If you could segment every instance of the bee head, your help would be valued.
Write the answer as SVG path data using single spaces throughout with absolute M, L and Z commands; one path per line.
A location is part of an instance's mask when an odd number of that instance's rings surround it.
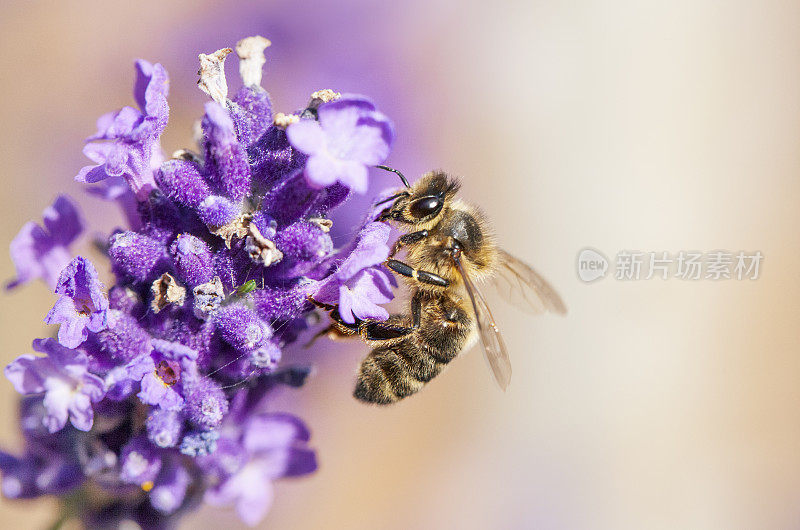
M 406 191 L 399 193 L 393 205 L 382 213 L 380 220 L 392 220 L 409 224 L 433 224 L 448 203 L 452 200 L 459 188 L 459 182 L 442 171 L 434 171 L 426 174 Z

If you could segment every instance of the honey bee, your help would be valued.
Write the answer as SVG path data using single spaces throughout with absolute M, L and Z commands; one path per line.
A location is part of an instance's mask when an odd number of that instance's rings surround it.
M 397 239 L 385 264 L 389 269 L 406 280 L 410 290 L 410 313 L 392 315 L 385 321 L 360 321 L 350 324 L 343 322 L 336 307 L 312 301 L 330 313 L 332 324 L 321 333 L 342 336 L 359 336 L 374 349 L 361 361 L 354 393 L 357 399 L 374 404 L 390 404 L 414 394 L 439 373 L 460 353 L 479 338 L 495 380 L 504 391 L 509 384 L 512 372 L 506 345 L 484 297 L 475 283 L 494 283 L 509 301 L 525 310 L 536 313 L 548 311 L 565 315 L 565 305 L 552 287 L 532 268 L 498 247 L 487 220 L 477 208 L 456 198 L 460 185 L 458 180 L 441 171 L 428 172 L 411 187 L 400 171 L 384 166 L 377 167 L 399 174 L 406 188 L 378 204 L 392 203 L 380 213 L 378 220 L 394 224 L 405 233 Z M 406 253 L 404 262 L 394 258 L 402 249 Z

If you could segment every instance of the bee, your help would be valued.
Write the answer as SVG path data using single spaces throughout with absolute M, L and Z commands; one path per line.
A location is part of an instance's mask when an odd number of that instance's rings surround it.
M 487 303 L 476 283 L 493 283 L 508 300 L 523 309 L 536 313 L 548 311 L 559 314 L 566 314 L 565 305 L 554 289 L 532 268 L 498 247 L 487 220 L 479 209 L 458 199 L 459 180 L 441 171 L 428 172 L 412 186 L 399 171 L 383 166 L 377 166 L 399 175 L 406 187 L 378 204 L 392 203 L 378 215 L 378 220 L 392 223 L 405 233 L 397 239 L 385 264 L 393 272 L 406 280 L 410 291 L 409 314 L 393 314 L 385 321 L 356 320 L 354 324 L 343 323 L 336 307 L 311 300 L 330 313 L 332 324 L 322 332 L 334 336 L 359 336 L 373 348 L 360 364 L 354 394 L 357 399 L 370 403 L 390 404 L 414 394 L 441 372 L 457 355 L 479 339 L 495 380 L 504 391 L 509 384 L 512 372 L 506 345 Z M 404 261 L 395 258 L 401 250 L 405 251 Z

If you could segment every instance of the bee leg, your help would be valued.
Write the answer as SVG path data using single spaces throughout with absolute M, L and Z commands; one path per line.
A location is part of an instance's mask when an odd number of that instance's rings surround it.
M 405 337 L 413 332 L 415 328 L 411 327 L 380 322 L 367 322 L 361 327 L 360 332 L 363 339 L 370 342 L 392 342 Z
M 359 331 L 360 335 L 367 341 L 374 342 L 381 342 L 394 343 L 398 339 L 402 339 L 414 332 L 419 328 L 421 320 L 421 302 L 419 292 L 411 299 L 411 325 L 407 325 L 408 319 L 399 315 L 393 315 L 386 321 L 374 321 L 362 322 Z
M 399 274 L 413 279 L 420 282 L 443 287 L 449 286 L 449 281 L 442 277 L 433 273 L 427 271 L 416 269 L 405 263 L 394 259 L 389 259 L 386 263 L 387 267 Z
M 326 337 L 331 340 L 345 340 L 353 337 L 355 333 L 349 332 L 344 332 L 338 324 L 332 323 L 315 334 L 304 346 L 304 348 L 310 348 L 319 338 Z
M 393 257 L 403 246 L 416 243 L 426 238 L 429 234 L 428 230 L 421 230 L 414 232 L 408 233 L 401 236 L 397 239 L 389 256 Z
M 309 295 L 307 298 L 308 301 L 315 306 L 326 311 L 331 311 L 337 308 L 336 307 L 336 306 L 317 301 L 313 297 Z
M 336 306 L 321 303 L 309 298 L 309 301 L 326 310 L 330 311 L 331 324 L 315 334 L 305 346 L 305 349 L 309 347 L 321 337 L 326 336 L 332 340 L 338 340 L 350 338 L 357 336 L 365 323 L 358 319 L 352 324 L 343 321 Z

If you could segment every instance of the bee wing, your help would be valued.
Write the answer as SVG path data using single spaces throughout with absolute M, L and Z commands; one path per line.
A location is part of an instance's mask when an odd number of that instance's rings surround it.
M 502 389 L 506 390 L 510 382 L 512 371 L 511 365 L 506 346 L 489 308 L 482 294 L 471 281 L 466 273 L 460 260 L 455 260 L 473 307 L 479 334 L 483 347 L 485 357 L 491 369 L 495 380 Z
M 500 294 L 511 304 L 529 313 L 538 314 L 548 311 L 562 315 L 566 313 L 566 308 L 564 303 L 553 287 L 528 265 L 505 251 L 500 249 L 500 263 L 492 282 Z

